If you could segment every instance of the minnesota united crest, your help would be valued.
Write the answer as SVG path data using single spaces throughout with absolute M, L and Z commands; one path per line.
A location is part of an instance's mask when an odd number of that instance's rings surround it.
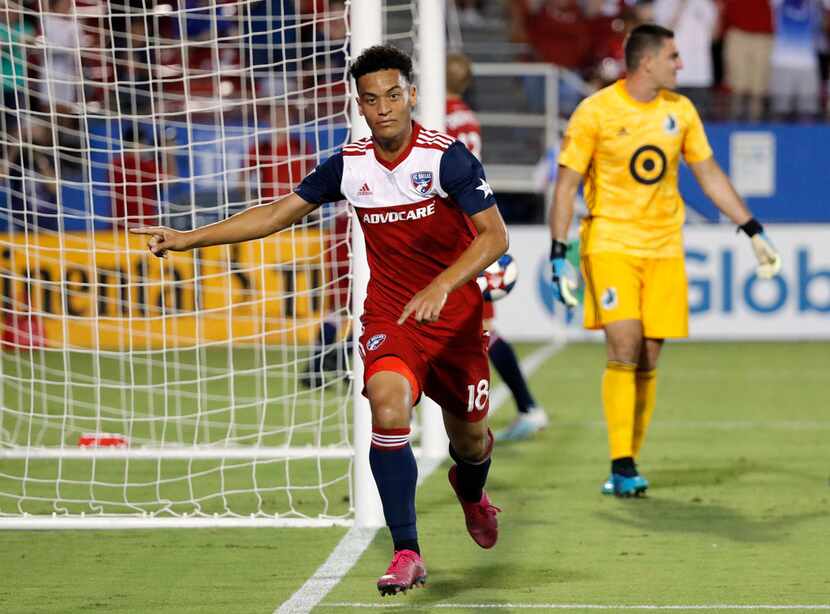
M 423 195 L 429 194 L 433 185 L 433 173 L 430 171 L 420 171 L 411 174 L 411 179 L 413 187 L 417 192 Z

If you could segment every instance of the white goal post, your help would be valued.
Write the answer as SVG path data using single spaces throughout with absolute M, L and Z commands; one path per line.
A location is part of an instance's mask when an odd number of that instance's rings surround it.
M 313 166 L 366 129 L 352 108 L 347 59 L 366 47 L 389 39 L 390 13 L 410 13 L 413 31 L 398 35 L 414 48 L 420 91 L 418 117 L 427 127 L 444 127 L 444 3 L 431 0 L 297 0 L 295 14 L 277 12 L 285 3 L 266 0 L 184 2 L 115 4 L 105 0 L 17 1 L 0 12 L 9 36 L 16 81 L 4 99 L 0 207 L 0 288 L 2 292 L 0 378 L 0 529 L 34 529 L 382 525 L 383 519 L 367 460 L 372 423 L 362 388 L 362 366 L 345 347 L 359 316 L 368 276 L 358 228 L 341 205 L 329 205 L 291 229 L 249 245 L 209 248 L 159 261 L 149 256 L 141 240 L 126 233 L 128 225 L 161 223 L 184 229 L 208 223 L 285 192 Z M 441 457 L 447 452 L 440 411 L 424 407 L 420 456 Z

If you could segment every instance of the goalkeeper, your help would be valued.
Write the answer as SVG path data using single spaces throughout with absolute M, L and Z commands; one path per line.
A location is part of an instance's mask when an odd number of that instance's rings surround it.
M 626 77 L 583 101 L 571 117 L 562 145 L 550 219 L 552 275 L 558 300 L 570 306 L 577 304 L 565 272 L 566 241 L 578 187 L 584 177 L 584 195 L 588 211 L 580 227 L 581 267 L 585 282 L 584 327 L 603 330 L 606 338 L 607 362 L 602 381 L 602 401 L 607 425 L 611 464 L 610 478 L 603 484 L 602 493 L 629 496 L 642 494 L 649 486 L 636 464 L 654 408 L 658 358 L 665 339 L 688 336 L 688 303 L 682 235 L 684 205 L 678 190 L 678 167 L 681 154 L 710 200 L 750 238 L 759 263 L 758 276 L 770 277 L 780 272 L 781 259 L 715 160 L 698 114 L 690 100 L 673 92 L 682 65 L 671 30 L 647 23 L 632 30 L 625 44 Z

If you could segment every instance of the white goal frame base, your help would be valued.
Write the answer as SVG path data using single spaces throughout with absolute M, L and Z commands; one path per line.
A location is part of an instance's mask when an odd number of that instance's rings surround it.
M 117 530 L 140 529 L 207 528 L 310 528 L 351 527 L 355 524 L 353 518 L 289 518 L 254 516 L 249 518 L 239 517 L 182 516 L 178 517 L 129 516 L 122 515 L 116 516 L 66 516 L 56 514 L 52 516 L 28 515 L 13 517 L 0 517 L 0 530 L 71 530 L 88 529 L 97 530 L 108 529 Z
M 179 516 L 135 515 L 107 515 L 91 514 L 69 515 L 54 513 L 49 515 L 24 514 L 20 516 L 0 516 L 0 530 L 107 530 L 197 528 L 307 528 L 353 527 L 356 523 L 355 518 L 312 518 L 269 516 L 260 513 L 247 516 L 183 514 Z M 258 448 L 248 447 L 226 448 L 180 446 L 176 447 L 136 448 L 26 448 L 20 447 L 0 449 L 0 459 L 174 459 L 314 459 L 318 458 L 337 459 L 349 459 L 355 457 L 353 448 L 344 446 L 324 448 L 304 447 L 295 448 L 285 447 Z M 422 448 L 413 446 L 415 458 L 423 457 Z
M 354 448 L 342 446 L 336 447 L 240 447 L 182 446 L 147 447 L 116 447 L 84 448 L 16 447 L 0 449 L 0 459 L 108 459 L 131 460 L 164 459 L 198 460 L 247 459 L 257 460 L 264 459 L 309 459 L 313 458 L 334 459 L 348 459 L 354 457 Z

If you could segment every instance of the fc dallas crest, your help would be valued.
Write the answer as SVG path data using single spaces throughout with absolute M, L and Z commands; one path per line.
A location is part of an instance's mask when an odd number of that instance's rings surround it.
M 421 194 L 425 195 L 429 194 L 433 184 L 433 173 L 430 171 L 420 171 L 411 174 L 411 179 L 414 189 Z

